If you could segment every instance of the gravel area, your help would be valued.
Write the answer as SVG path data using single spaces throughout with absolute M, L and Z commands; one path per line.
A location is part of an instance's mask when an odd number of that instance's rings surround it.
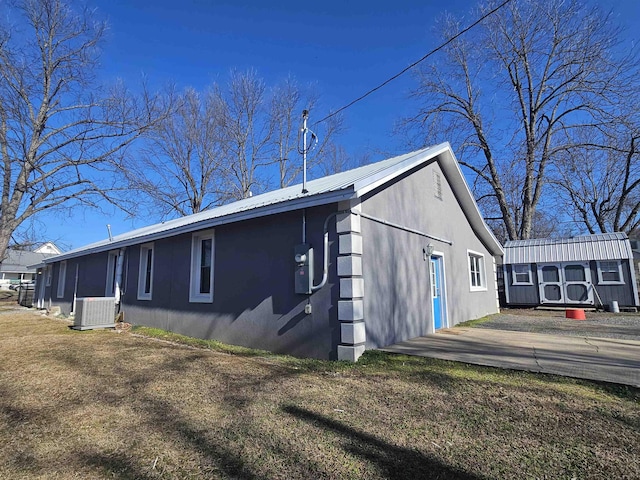
M 529 332 L 545 334 L 596 337 L 640 341 L 640 314 L 636 313 L 632 314 L 626 313 L 615 314 L 603 312 L 586 312 L 586 320 L 565 319 L 565 311 L 560 311 L 513 309 L 503 309 L 501 313 L 491 316 L 488 321 L 473 325 L 474 328 L 496 329 L 501 330 Z

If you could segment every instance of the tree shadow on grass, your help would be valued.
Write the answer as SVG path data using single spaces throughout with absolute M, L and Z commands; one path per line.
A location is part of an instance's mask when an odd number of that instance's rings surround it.
M 138 480 L 149 480 L 158 476 L 147 473 L 124 455 L 120 453 L 107 453 L 86 451 L 78 453 L 78 457 L 82 459 L 83 464 L 98 468 L 108 474 L 112 478 Z
M 363 458 L 369 462 L 375 464 L 385 478 L 398 480 L 410 478 L 433 479 L 450 479 L 473 480 L 482 478 L 447 465 L 435 458 L 414 450 L 396 446 L 367 433 L 361 432 L 332 419 L 323 416 L 311 411 L 292 405 L 282 407 L 284 412 L 304 421 L 315 424 L 340 435 L 347 441 L 344 448 L 350 453 Z

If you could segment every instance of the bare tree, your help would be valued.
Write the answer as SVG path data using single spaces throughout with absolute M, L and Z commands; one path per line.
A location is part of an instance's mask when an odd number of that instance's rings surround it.
M 571 212 L 576 223 L 583 225 L 591 233 L 601 233 L 622 231 L 630 235 L 638 231 L 640 227 L 640 131 L 627 131 L 625 137 L 616 142 L 604 138 L 599 145 L 592 136 L 582 139 L 583 145 L 565 151 L 558 163 L 554 183 L 561 199 Z
M 274 119 L 269 115 L 266 97 L 266 85 L 253 69 L 246 72 L 232 71 L 226 90 L 216 86 L 213 93 L 220 107 L 220 120 L 223 134 L 222 147 L 225 160 L 222 166 L 222 179 L 225 183 L 223 190 L 226 194 L 225 201 L 246 198 L 253 194 L 266 189 L 266 183 L 258 174 L 260 169 L 272 163 L 277 156 L 274 148 L 273 139 L 276 127 Z
M 154 99 L 144 93 L 136 98 L 122 85 L 99 89 L 93 77 L 98 59 L 98 46 L 104 32 L 105 24 L 95 20 L 93 12 L 86 10 L 75 11 L 63 0 L 21 0 L 4 18 L 17 17 L 16 24 L 5 28 L 0 45 L 0 152 L 2 167 L 2 184 L 0 210 L 0 258 L 2 258 L 13 233 L 26 220 L 44 211 L 83 204 L 95 205 L 106 199 L 111 200 L 107 190 L 112 186 L 106 175 L 112 161 L 119 155 L 152 123 L 156 116 Z
M 365 152 L 357 156 L 352 156 L 347 153 L 343 146 L 332 143 L 325 148 L 323 153 L 322 160 L 317 163 L 314 170 L 320 176 L 326 176 L 335 174 L 347 170 L 359 167 L 367 164 L 372 161 L 370 152 Z
M 170 102 L 176 105 L 172 113 L 147 132 L 144 145 L 140 148 L 137 161 L 122 165 L 122 171 L 128 178 L 130 188 L 144 194 L 142 198 L 147 199 L 150 209 L 163 218 L 177 214 L 181 216 L 199 212 L 218 204 L 222 196 L 220 178 L 222 158 L 221 107 L 216 92 L 207 92 L 201 95 L 193 89 L 188 89 Z
M 276 160 L 279 170 L 279 188 L 288 186 L 298 179 L 302 173 L 303 166 L 300 157 L 303 148 L 301 134 L 302 111 L 306 110 L 313 114 L 319 101 L 319 95 L 309 88 L 303 90 L 290 76 L 273 89 L 271 100 L 271 115 L 275 123 L 274 141 L 278 156 Z M 308 170 L 312 172 L 316 170 L 323 174 L 327 169 L 334 170 L 338 167 L 336 153 L 340 148 L 334 144 L 335 137 L 342 131 L 342 116 L 334 115 L 318 125 L 311 125 L 319 131 L 312 133 L 313 138 L 309 138 L 307 162 Z
M 300 88 L 291 77 L 270 89 L 254 70 L 244 72 L 232 71 L 227 84 L 215 84 L 203 95 L 190 88 L 176 99 L 178 106 L 171 116 L 149 131 L 138 164 L 122 166 L 127 173 L 131 187 L 142 193 L 154 210 L 163 216 L 186 215 L 274 188 L 287 186 L 301 176 L 302 164 L 298 151 L 302 109 L 317 106 L 317 97 L 311 90 Z M 309 169 L 317 169 L 321 163 L 330 162 L 334 138 L 340 128 L 340 118 L 336 117 L 322 127 L 321 139 L 309 155 Z
M 575 0 L 552 0 L 544 2 L 522 0 L 510 3 L 486 19 L 480 27 L 450 44 L 444 57 L 419 72 L 419 86 L 414 95 L 421 105 L 420 112 L 406 123 L 418 128 L 423 140 L 432 141 L 450 140 L 460 155 L 461 163 L 476 176 L 476 192 L 484 209 L 498 213 L 492 219 L 501 222 L 508 239 L 525 239 L 533 235 L 536 213 L 549 177 L 549 168 L 561 152 L 573 147 L 571 131 L 575 129 L 600 129 L 605 127 L 628 85 L 634 78 L 632 59 L 615 56 L 615 49 L 619 31 L 608 16 L 596 8 L 587 8 Z M 447 16 L 438 27 L 449 35 L 459 30 L 458 21 Z M 494 5 L 490 3 L 479 8 L 481 13 L 491 10 Z

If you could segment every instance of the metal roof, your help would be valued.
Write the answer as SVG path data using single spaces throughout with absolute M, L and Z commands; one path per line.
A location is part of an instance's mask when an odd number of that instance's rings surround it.
M 347 171 L 306 182 L 307 193 L 302 193 L 302 185 L 299 184 L 258 195 L 194 214 L 145 227 L 106 239 L 47 259 L 44 263 L 50 263 L 87 254 L 110 250 L 234 222 L 273 214 L 357 198 L 420 165 L 435 161 L 439 162 L 473 228 L 486 246 L 495 255 L 502 255 L 502 248 L 484 222 L 449 144 L 445 143 L 402 155 Z
M 507 241 L 504 247 L 504 264 L 541 263 L 575 261 L 598 260 L 611 260 L 632 259 L 632 253 L 630 243 L 626 234 L 621 232 L 587 235 L 555 239 L 538 239 Z

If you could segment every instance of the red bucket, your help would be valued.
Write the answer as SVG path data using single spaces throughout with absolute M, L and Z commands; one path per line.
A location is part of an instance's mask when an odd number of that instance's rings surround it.
M 582 320 L 586 320 L 585 311 L 582 309 L 566 309 L 566 319 Z

